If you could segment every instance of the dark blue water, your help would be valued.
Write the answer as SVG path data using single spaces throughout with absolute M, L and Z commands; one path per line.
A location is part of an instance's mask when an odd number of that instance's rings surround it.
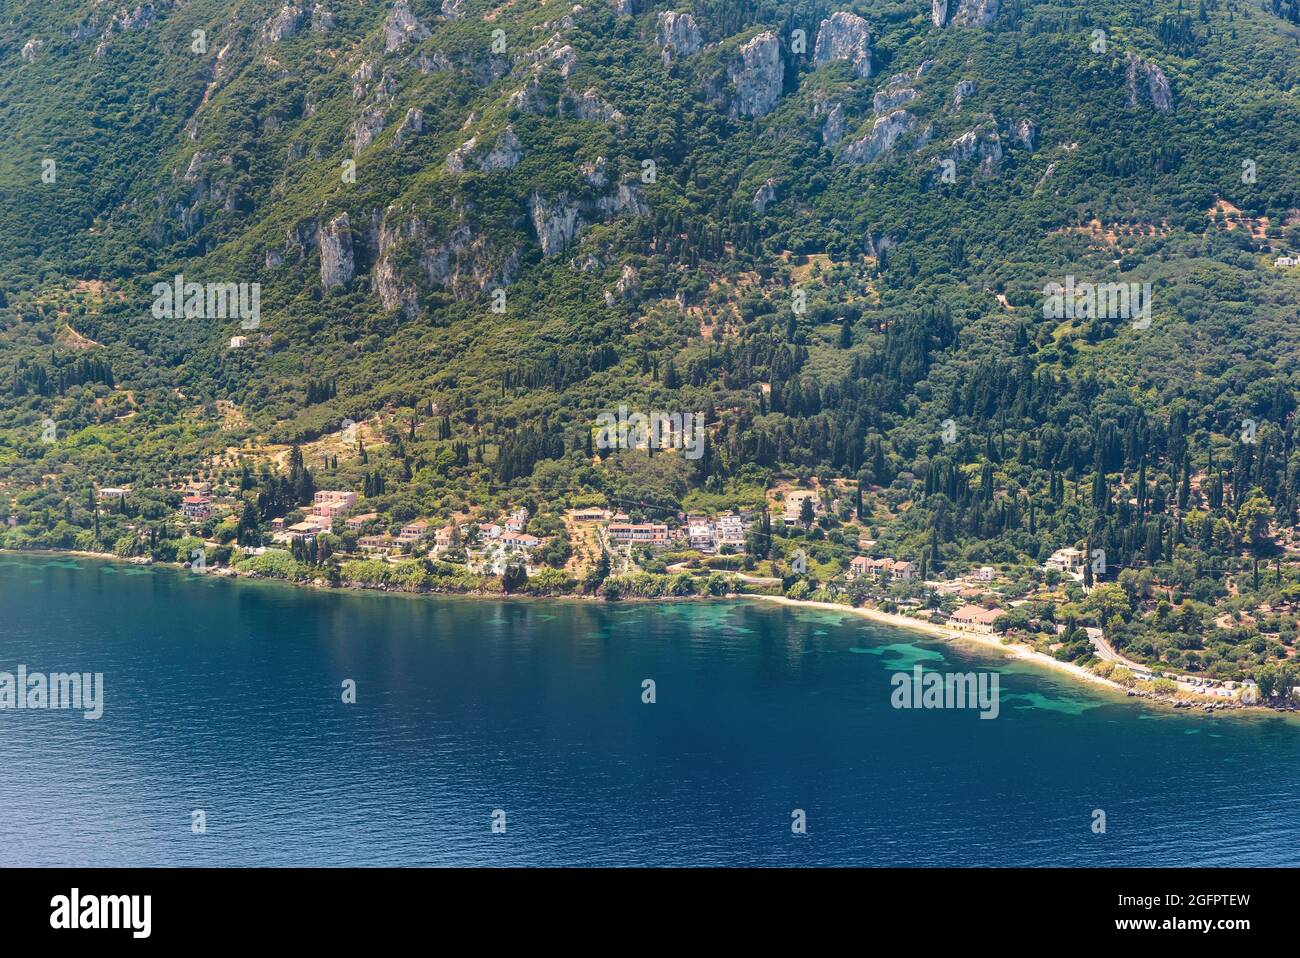
M 0 711 L 0 865 L 253 864 L 677 864 L 1048 865 L 1300 864 L 1300 724 L 1281 718 L 1189 715 L 1160 711 L 982 651 L 968 651 L 845 616 L 739 602 L 638 605 L 469 600 L 321 592 L 65 558 L 0 556 L 0 670 L 104 672 L 106 712 L 98 722 L 74 712 Z M 1001 715 L 982 721 L 974 711 L 893 709 L 889 677 L 919 661 L 929 670 L 1000 670 Z M 807 834 L 790 831 L 794 808 L 807 813 Z M 340 701 L 344 679 L 357 682 L 357 704 Z M 656 681 L 657 703 L 642 704 L 642 680 Z M 1094 808 L 1106 812 L 1106 834 L 1091 831 Z M 190 830 L 194 809 L 206 812 L 206 833 Z M 495 809 L 506 812 L 505 834 L 490 831 Z

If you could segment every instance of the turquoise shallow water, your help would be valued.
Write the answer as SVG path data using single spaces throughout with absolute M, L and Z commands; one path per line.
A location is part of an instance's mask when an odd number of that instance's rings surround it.
M 1066 865 L 1300 864 L 1300 724 L 1280 717 L 1208 717 L 1159 711 L 987 653 L 958 649 L 851 617 L 743 602 L 646 605 L 467 600 L 312 591 L 62 557 L 0 556 L 0 670 L 104 672 L 105 713 L 97 722 L 72 712 L 0 710 L 0 865 L 253 864 L 659 864 Z M 1002 710 L 994 721 L 967 710 L 903 710 L 890 707 L 891 675 L 920 665 L 925 671 L 999 671 Z M 805 810 L 807 834 L 791 834 L 793 809 Z M 357 704 L 340 702 L 344 679 L 357 682 Z M 206 834 L 190 831 L 194 809 L 206 812 Z M 1094 808 L 1106 812 L 1106 834 L 1091 831 Z M 644 679 L 656 682 L 656 703 L 641 702 Z M 505 811 L 505 834 L 490 831 L 495 809 Z

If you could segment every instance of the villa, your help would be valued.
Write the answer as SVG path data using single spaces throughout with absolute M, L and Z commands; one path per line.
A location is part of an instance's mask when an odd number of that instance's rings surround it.
M 997 609 L 986 609 L 980 606 L 972 605 L 967 605 L 956 610 L 950 618 L 949 623 L 952 627 L 961 630 L 979 632 L 989 634 L 993 633 L 993 624 L 1003 614 L 1003 610 Z
M 190 495 L 183 498 L 181 506 L 181 510 L 184 516 L 189 519 L 205 519 L 211 514 L 211 501 L 207 496 Z
M 1081 579 L 1084 560 L 1084 556 L 1081 550 L 1071 547 L 1067 547 L 1055 551 L 1045 564 L 1045 569 L 1052 570 Z

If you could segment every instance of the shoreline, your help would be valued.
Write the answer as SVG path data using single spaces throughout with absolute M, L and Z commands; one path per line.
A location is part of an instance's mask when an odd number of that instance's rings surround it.
M 921 633 L 944 642 L 965 642 L 983 649 L 997 651 L 1013 660 L 1024 661 L 1125 698 L 1134 698 L 1178 712 L 1192 711 L 1205 715 L 1224 713 L 1287 716 L 1293 713 L 1262 705 L 1228 704 L 1212 697 L 1189 695 L 1181 699 L 1133 689 L 1070 662 L 1064 662 L 1019 642 L 1006 642 L 992 634 L 968 632 L 865 606 L 854 606 L 754 593 L 728 593 L 723 596 L 698 595 L 678 597 L 625 597 L 612 602 L 595 595 L 569 595 L 547 596 L 512 593 L 412 591 L 343 583 L 337 586 L 323 585 L 313 580 L 300 582 L 243 573 L 233 569 L 204 573 L 222 578 L 274 583 L 285 586 L 323 592 L 341 591 L 418 597 L 425 596 L 459 599 L 599 602 L 603 604 L 753 600 L 791 607 L 853 615 L 887 626 Z M 55 549 L 25 550 L 0 549 L 0 555 L 27 556 L 73 556 L 129 565 L 159 566 L 177 570 L 185 569 L 180 563 L 154 562 L 142 563 L 110 553 Z
M 984 649 L 995 650 L 1014 660 L 1028 662 L 1071 677 L 1078 681 L 1104 688 L 1126 698 L 1135 698 L 1179 712 L 1192 712 L 1204 715 L 1230 714 L 1287 716 L 1291 713 L 1261 705 L 1234 703 L 1228 705 L 1207 696 L 1189 697 L 1180 699 L 1141 692 L 1099 675 L 1074 663 L 1061 661 L 1019 642 L 1006 642 L 992 634 L 973 633 L 867 607 L 858 607 L 808 600 L 796 600 L 781 596 L 751 595 L 740 594 L 736 597 L 768 602 L 791 607 L 800 607 L 855 615 L 885 625 L 923 633 L 933 638 L 948 642 L 966 642 Z M 1179 701 L 1193 703 L 1190 708 L 1176 705 Z M 1211 710 L 1204 709 L 1205 704 L 1218 706 Z

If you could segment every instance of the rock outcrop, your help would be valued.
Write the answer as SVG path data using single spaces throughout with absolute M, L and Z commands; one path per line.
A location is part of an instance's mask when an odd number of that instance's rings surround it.
M 406 0 L 397 0 L 383 26 L 386 53 L 392 53 L 409 42 L 419 42 L 430 36 L 430 31 L 414 16 Z
M 1037 139 L 1037 129 L 1033 121 L 1028 118 L 1023 118 L 1010 124 L 1010 135 L 1013 140 L 1025 149 L 1031 152 L 1036 149 Z
M 846 123 L 844 109 L 840 102 L 829 102 L 819 99 L 814 105 L 814 117 L 825 117 L 821 132 L 822 142 L 825 147 L 830 148 L 837 144 L 843 136 Z
M 369 106 L 364 109 L 352 126 L 352 139 L 353 155 L 358 154 L 368 146 L 383 129 L 385 124 L 384 111 L 380 106 Z
M 859 78 L 868 78 L 872 72 L 872 55 L 870 29 L 866 20 L 854 14 L 845 12 L 836 12 L 820 23 L 814 50 L 813 62 L 815 68 L 832 61 L 848 61 Z
M 26 42 L 21 51 L 21 57 L 24 62 L 34 62 L 43 46 L 43 41 L 36 37 L 32 37 Z
M 483 172 L 514 168 L 523 156 L 523 147 L 512 127 L 508 126 L 501 133 L 493 147 L 481 160 L 479 167 Z
M 971 81 L 967 79 L 963 79 L 954 84 L 952 109 L 956 111 L 960 109 L 966 98 L 973 94 L 975 90 L 975 84 Z
M 262 35 L 267 42 L 276 42 L 288 39 L 297 34 L 302 26 L 308 20 L 308 12 L 299 6 L 285 4 L 277 14 L 263 26 Z
M 462 173 L 470 166 L 482 172 L 509 169 L 516 165 L 523 156 L 523 148 L 512 127 L 507 126 L 502 132 L 491 149 L 485 153 L 479 150 L 479 141 L 477 137 L 473 137 L 458 148 L 449 153 L 445 162 L 446 169 L 451 172 Z
M 606 221 L 621 215 L 643 215 L 649 211 L 638 186 L 622 180 L 611 193 L 591 199 L 575 199 L 566 191 L 548 200 L 535 191 L 529 199 L 529 215 L 544 256 L 550 256 L 562 251 L 572 244 L 592 221 Z
M 460 300 L 489 288 L 508 285 L 517 273 L 519 261 L 518 250 L 501 252 L 463 220 L 447 230 L 434 234 L 418 216 L 405 216 L 391 207 L 385 214 L 378 230 L 378 253 L 372 279 L 375 293 L 386 309 L 402 309 L 404 315 L 415 319 L 420 313 L 420 293 L 426 286 L 435 286 L 448 290 Z M 401 262 L 416 263 L 419 272 L 409 275 L 403 273 Z
M 775 180 L 769 178 L 756 192 L 751 203 L 753 209 L 760 215 L 764 214 L 768 205 L 776 200 Z
M 156 13 L 152 3 L 143 3 L 128 11 L 126 7 L 121 8 L 104 29 L 94 52 L 95 59 L 102 58 L 107 51 L 113 34 L 120 32 L 128 32 L 149 27 L 156 22 Z
M 417 108 L 409 108 L 402 122 L 394 134 L 393 143 L 396 148 L 401 148 L 411 139 L 423 132 L 423 111 Z
M 580 95 L 568 94 L 565 98 L 565 103 L 578 119 L 605 123 L 622 124 L 626 118 L 623 114 L 600 96 L 595 87 L 584 90 Z
M 951 157 L 956 163 L 964 163 L 976 157 L 979 161 L 979 172 L 987 173 L 1001 161 L 1003 154 L 1001 140 L 996 130 L 988 127 L 981 127 L 976 129 L 968 130 L 952 142 Z
M 999 0 L 959 0 L 956 10 L 952 13 L 950 24 L 956 27 L 980 27 L 988 25 L 995 19 L 999 10 Z
M 869 134 L 848 144 L 843 151 L 843 159 L 851 164 L 860 165 L 871 162 L 892 149 L 899 137 L 913 128 L 916 121 L 914 116 L 905 109 L 900 109 L 876 119 Z
M 355 268 L 351 224 L 347 214 L 343 213 L 331 220 L 319 233 L 320 271 L 322 289 L 327 291 L 350 282 L 353 277 Z
M 915 99 L 919 95 L 915 89 L 906 87 L 891 87 L 877 92 L 873 97 L 872 105 L 874 114 L 883 114 L 901 107 Z
M 986 26 L 995 19 L 999 10 L 999 0 L 956 0 L 955 9 L 953 0 L 931 0 L 931 20 L 934 25 L 941 28 L 950 25 L 956 27 L 975 27 Z
M 530 199 L 529 212 L 536 235 L 544 256 L 552 255 L 565 249 L 577 238 L 581 225 L 579 204 L 571 199 L 567 192 L 549 201 L 543 199 L 538 193 L 534 192 Z
M 774 107 L 783 89 L 784 66 L 780 53 L 780 43 L 775 34 L 765 30 L 740 47 L 740 56 L 727 70 L 734 89 L 730 110 L 732 116 L 762 117 Z
M 664 65 L 670 63 L 674 55 L 689 55 L 698 51 L 702 44 L 702 37 L 696 22 L 691 14 L 669 11 L 660 13 L 657 22 L 656 36 Z
M 1172 93 L 1168 79 L 1159 67 L 1132 53 L 1128 53 L 1126 60 L 1126 79 L 1128 90 L 1128 101 L 1130 106 L 1137 106 L 1139 99 L 1139 75 L 1145 80 L 1143 86 L 1155 109 L 1160 112 L 1168 112 L 1172 104 Z

